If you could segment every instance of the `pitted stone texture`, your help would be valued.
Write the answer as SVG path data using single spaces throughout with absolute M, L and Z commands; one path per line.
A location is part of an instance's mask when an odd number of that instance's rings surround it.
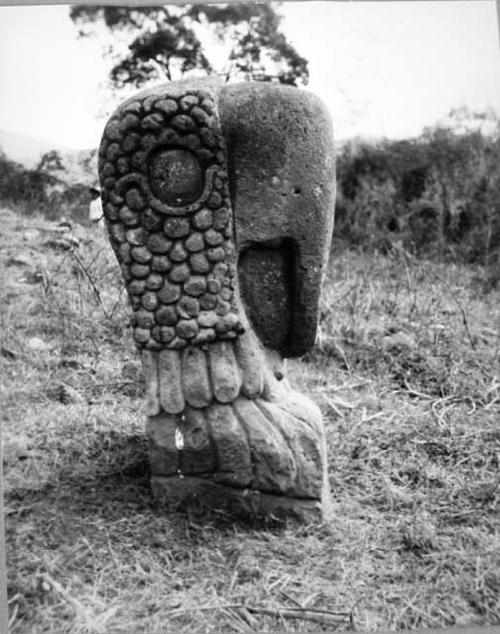
M 258 507 L 246 506 L 254 514 L 275 514 L 296 516 L 303 521 L 319 521 L 324 517 L 329 505 L 328 492 L 324 485 L 326 453 L 320 412 L 306 399 L 302 399 L 300 414 L 308 416 L 305 420 L 273 403 L 239 397 L 234 402 L 200 409 L 187 408 L 183 415 L 164 415 L 148 418 L 147 431 L 150 441 L 150 462 L 153 479 L 157 487 L 156 494 L 161 498 L 172 501 L 172 496 L 177 496 L 176 503 L 186 502 L 190 495 L 195 495 L 212 507 L 225 508 L 228 498 L 244 502 L 260 500 Z M 207 485 L 210 490 L 218 490 L 222 497 L 215 499 L 205 498 Z
M 321 523 L 327 520 L 331 517 L 330 502 L 314 499 L 303 499 L 264 493 L 253 489 L 237 489 L 208 480 L 203 475 L 199 477 L 178 477 L 152 476 L 151 481 L 151 486 L 154 497 L 168 509 L 180 510 L 192 506 L 214 510 L 235 517 L 249 518 L 253 519 L 257 517 L 265 519 L 270 517 L 283 520 L 291 520 L 303 524 Z
M 150 462 L 153 477 L 162 477 L 163 492 L 167 495 L 171 485 L 177 490 L 176 479 L 179 474 L 189 478 L 202 473 L 205 481 L 231 488 L 237 498 L 243 489 L 278 497 L 291 514 L 305 502 L 316 513 L 327 506 L 326 453 L 321 415 L 317 407 L 307 399 L 291 391 L 283 377 L 281 362 L 278 353 L 267 357 L 251 333 L 246 332 L 235 341 L 212 341 L 204 348 L 193 343 L 184 350 L 142 351 L 147 383 L 148 434 L 150 439 Z M 197 325 L 209 326 L 218 319 L 214 313 L 204 312 L 199 315 Z M 174 328 L 165 326 L 160 329 L 170 341 Z M 161 321 L 169 324 L 171 317 L 165 311 Z M 194 320 L 185 320 L 183 327 L 194 326 Z M 147 323 L 149 313 L 142 311 L 141 318 Z M 310 514 L 303 517 L 312 520 L 320 519 Z M 202 488 L 195 488 L 202 496 Z
M 112 245 L 120 262 L 124 278 L 129 281 L 128 290 L 134 310 L 146 309 L 153 313 L 153 322 L 139 318 L 136 323 L 135 341 L 140 348 L 155 350 L 160 343 L 165 348 L 180 349 L 194 339 L 201 344 L 211 341 L 214 337 L 231 334 L 227 329 L 226 309 L 218 314 L 218 322 L 207 326 L 192 319 L 198 316 L 201 306 L 193 307 L 193 301 L 186 309 L 184 295 L 199 297 L 203 295 L 210 281 L 220 276 L 219 264 L 224 262 L 226 266 L 222 279 L 227 288 L 219 299 L 228 304 L 233 315 L 233 337 L 242 329 L 233 290 L 236 273 L 236 255 L 234 246 L 226 168 L 223 150 L 224 146 L 215 106 L 213 86 L 200 84 L 199 88 L 189 88 L 190 84 L 171 85 L 142 93 L 121 106 L 106 126 L 99 153 L 99 165 L 105 213 Z M 156 320 L 157 310 L 174 304 L 176 321 L 168 326 L 175 327 L 175 338 L 160 328 L 166 324 Z M 204 311 L 217 306 L 217 297 L 214 303 L 204 300 Z
M 220 93 L 219 114 L 227 148 L 231 200 L 239 253 L 265 247 L 288 259 L 289 279 L 284 287 L 271 291 L 280 293 L 281 301 L 255 304 L 242 293 L 251 323 L 270 347 L 280 350 L 284 357 L 300 356 L 313 346 L 317 329 L 319 298 L 322 278 L 328 256 L 333 224 L 335 184 L 333 138 L 329 114 L 319 100 L 310 93 L 290 87 L 263 83 L 226 84 Z M 291 311 L 286 337 L 277 325 L 282 323 L 280 312 L 287 303 Z M 239 270 L 240 278 L 251 278 L 251 284 L 259 286 L 251 267 Z M 261 292 L 264 299 L 272 286 L 264 279 Z M 242 279 L 242 287 L 248 286 L 247 280 Z

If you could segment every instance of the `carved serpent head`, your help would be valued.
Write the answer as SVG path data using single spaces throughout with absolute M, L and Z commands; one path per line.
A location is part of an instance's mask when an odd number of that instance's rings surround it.
M 134 337 L 138 346 L 149 350 L 172 349 L 236 338 L 246 326 L 236 288 L 243 299 L 246 314 L 262 342 L 286 356 L 298 356 L 309 350 L 315 338 L 320 285 L 331 234 L 334 187 L 332 137 L 327 113 L 313 95 L 297 89 L 266 84 L 220 85 L 208 81 L 172 83 L 144 92 L 121 105 L 106 126 L 99 154 L 99 169 L 103 193 L 104 211 L 112 245 L 120 262 L 134 312 Z
M 184 429 L 182 445 L 185 466 L 189 462 L 188 472 L 218 473 L 217 479 L 239 487 L 270 488 L 318 497 L 323 475 L 322 459 L 318 457 L 314 479 L 270 485 L 254 474 L 248 428 L 240 439 L 234 429 L 259 416 L 245 400 L 288 403 L 305 436 L 317 438 L 310 451 L 320 456 L 322 429 L 316 413 L 305 414 L 287 386 L 281 362 L 284 357 L 301 356 L 313 345 L 317 328 L 319 295 L 333 227 L 334 159 L 330 117 L 316 97 L 297 88 L 257 83 L 226 85 L 208 79 L 174 82 L 142 92 L 121 105 L 107 123 L 98 155 L 105 217 L 111 243 L 119 261 L 134 314 L 133 336 L 141 352 L 147 379 L 147 412 L 156 427 L 155 446 L 165 450 L 156 462 L 157 471 L 167 475 L 179 470 L 179 460 L 174 458 L 174 432 Z M 295 452 L 290 449 L 290 464 L 297 473 Z M 284 450 L 276 439 L 276 456 Z M 228 466 L 229 454 L 239 463 Z M 269 415 L 272 425 L 281 415 Z M 236 409 L 220 409 L 233 403 Z M 314 419 L 309 428 L 303 420 Z

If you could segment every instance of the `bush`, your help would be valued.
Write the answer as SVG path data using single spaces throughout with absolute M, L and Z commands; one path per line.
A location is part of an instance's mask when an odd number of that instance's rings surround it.
M 56 220 L 62 217 L 75 220 L 83 224 L 87 222 L 90 197 L 87 185 L 77 183 L 70 185 L 50 172 L 54 163 L 44 160 L 47 156 L 57 154 L 53 152 L 45 155 L 35 169 L 27 169 L 22 165 L 9 159 L 4 153 L 0 151 L 0 203 L 4 206 L 11 208 L 22 215 L 31 216 L 35 214 L 41 214 L 50 220 Z
M 348 143 L 339 153 L 337 167 L 338 190 L 336 208 L 336 237 L 349 244 L 368 249 L 385 250 L 400 246 L 414 255 L 477 262 L 488 265 L 498 261 L 500 252 L 500 176 L 498 169 L 500 158 L 500 136 L 498 124 L 495 133 L 487 136 L 480 129 L 456 131 L 450 128 L 438 127 L 427 131 L 415 140 Z

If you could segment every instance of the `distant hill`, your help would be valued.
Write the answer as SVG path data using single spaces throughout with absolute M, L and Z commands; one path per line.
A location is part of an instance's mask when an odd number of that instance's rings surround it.
M 70 150 L 57 145 L 49 141 L 38 139 L 22 133 L 0 130 L 0 146 L 5 154 L 11 159 L 22 164 L 28 168 L 33 168 L 38 162 L 42 154 L 51 150 L 56 150 L 62 153 Z
M 52 170 L 53 174 L 68 184 L 79 183 L 93 185 L 97 183 L 97 162 L 95 150 L 73 150 L 46 140 L 38 139 L 22 133 L 0 130 L 0 147 L 7 157 L 29 169 L 33 169 L 39 162 L 42 155 L 52 150 L 56 150 L 60 154 L 64 170 Z

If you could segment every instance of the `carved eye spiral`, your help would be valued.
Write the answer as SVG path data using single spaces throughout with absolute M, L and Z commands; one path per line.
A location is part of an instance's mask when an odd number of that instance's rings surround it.
M 197 158 L 189 151 L 182 149 L 159 149 L 150 157 L 148 169 L 149 182 L 152 193 L 161 201 L 172 207 L 183 207 L 196 201 L 202 194 L 204 183 L 203 171 Z

